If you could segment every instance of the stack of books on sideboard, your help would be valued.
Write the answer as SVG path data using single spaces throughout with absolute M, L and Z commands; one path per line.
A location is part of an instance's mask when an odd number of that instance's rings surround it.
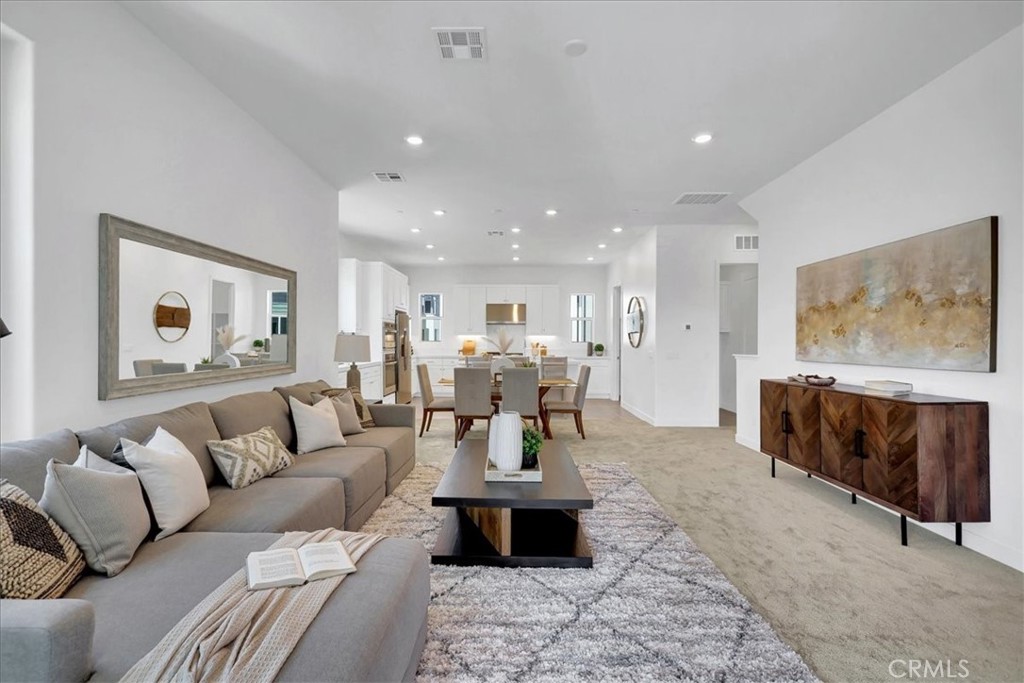
M 903 396 L 911 394 L 913 390 L 913 385 L 909 383 L 886 380 L 865 380 L 864 384 L 866 392 L 872 394 L 892 397 Z

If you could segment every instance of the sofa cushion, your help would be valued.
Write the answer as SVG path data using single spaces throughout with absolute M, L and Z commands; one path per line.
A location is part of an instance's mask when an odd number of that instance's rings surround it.
M 429 570 L 425 549 L 419 541 L 387 538 L 376 545 L 360 561 L 357 572 L 348 576 L 330 597 L 276 678 L 285 681 L 368 680 L 400 680 L 409 664 L 420 656 L 417 636 L 424 623 L 429 595 Z M 231 575 L 243 568 L 247 553 L 266 549 L 279 538 L 278 534 L 248 533 L 181 533 L 159 542 L 144 544 L 127 570 L 112 578 L 89 575 L 74 586 L 68 597 L 86 599 L 94 606 L 96 620 L 94 680 L 118 680 L 162 638 L 190 610 Z
M 289 452 L 271 427 L 266 426 L 250 434 L 239 435 L 231 439 L 208 442 L 208 447 L 218 467 L 230 487 L 234 489 L 244 488 L 259 480 L 292 465 L 295 457 Z
M 386 456 L 387 482 L 386 494 L 390 494 L 412 468 L 415 463 L 415 430 L 404 427 L 381 427 L 377 426 L 361 434 L 354 434 L 347 437 L 349 447 L 358 446 L 383 448 Z
M 325 380 L 316 380 L 318 381 L 300 383 L 285 387 L 275 387 L 274 391 L 278 392 L 284 399 L 287 402 L 289 398 L 295 398 L 303 403 L 307 405 L 312 405 L 311 394 L 320 392 L 329 389 L 330 385 Z
M 200 467 L 207 485 L 216 481 L 219 475 L 206 446 L 206 441 L 222 438 L 206 403 L 192 403 L 177 408 L 159 413 L 130 418 L 108 425 L 78 432 L 78 439 L 95 453 L 109 459 L 122 437 L 138 443 L 143 443 L 155 432 L 157 427 L 161 427 L 181 441 L 194 456 Z
M 345 528 L 351 530 L 358 529 L 383 498 L 386 490 L 386 458 L 382 449 L 361 447 L 340 447 L 321 450 L 297 457 L 294 465 L 276 474 L 272 479 L 279 480 L 293 478 L 320 477 L 333 477 L 343 482 L 345 494 Z M 368 511 L 364 509 L 369 502 L 373 506 Z
M 4 478 L 20 488 L 35 500 L 39 501 L 43 493 L 46 476 L 46 466 L 50 459 L 55 459 L 68 464 L 74 463 L 78 456 L 79 450 L 78 437 L 69 429 L 62 429 L 34 439 L 0 444 L 0 472 Z
M 272 391 L 244 393 L 208 405 L 219 434 L 211 439 L 229 439 L 240 435 L 254 432 L 265 426 L 272 426 L 280 439 L 290 450 L 294 451 L 294 434 L 288 404 L 278 392 Z
M 337 415 L 329 399 L 324 399 L 314 406 L 308 405 L 291 396 L 289 402 L 296 434 L 296 454 L 304 454 L 324 449 L 342 446 L 346 444 Z
M 329 398 L 318 392 L 313 393 L 311 397 L 315 405 L 324 400 L 329 400 L 334 408 L 344 436 L 362 433 L 366 431 L 362 426 L 355 406 L 354 399 L 350 391 L 346 390 L 344 392 L 335 394 Z
M 61 597 L 83 572 L 86 566 L 83 555 L 71 537 L 23 490 L 0 478 L 0 598 L 25 599 L 49 599 Z
M 72 466 L 53 460 L 48 464 L 48 475 L 40 506 L 67 531 L 82 551 L 89 567 L 98 572 L 113 576 L 120 572 L 131 560 L 138 547 L 149 535 L 151 527 L 150 518 L 137 474 L 100 457 L 83 446 L 79 459 Z
M 310 531 L 326 528 L 344 528 L 345 516 L 345 489 L 339 480 L 330 478 L 283 479 L 273 477 L 260 480 L 247 487 L 235 490 L 225 486 L 214 486 L 209 489 L 210 507 L 185 527 L 184 531 L 261 532 Z

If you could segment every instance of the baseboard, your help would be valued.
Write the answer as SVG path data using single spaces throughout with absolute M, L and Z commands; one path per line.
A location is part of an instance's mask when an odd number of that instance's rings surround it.
M 653 426 L 655 421 L 653 417 L 648 415 L 642 411 L 626 403 L 620 403 L 621 408 L 625 410 L 629 413 Z
M 735 437 L 736 443 L 757 452 L 761 452 L 760 451 L 759 443 L 740 435 L 738 432 Z

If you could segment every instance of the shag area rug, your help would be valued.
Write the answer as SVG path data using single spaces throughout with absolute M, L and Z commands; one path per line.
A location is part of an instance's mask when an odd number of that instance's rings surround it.
M 578 467 L 595 500 L 594 509 L 580 513 L 595 557 L 592 569 L 515 569 L 432 565 L 427 643 L 418 671 L 418 680 L 491 681 L 577 680 L 816 681 L 814 674 L 653 499 L 622 464 L 586 464 Z M 386 500 L 361 530 L 420 539 L 430 552 L 447 510 L 429 505 L 443 470 L 420 463 L 391 496 Z

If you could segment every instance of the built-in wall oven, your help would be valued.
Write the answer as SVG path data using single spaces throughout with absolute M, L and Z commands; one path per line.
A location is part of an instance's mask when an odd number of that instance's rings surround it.
M 396 323 L 386 322 L 383 325 L 383 395 L 388 396 L 396 393 L 398 377 L 398 335 Z

